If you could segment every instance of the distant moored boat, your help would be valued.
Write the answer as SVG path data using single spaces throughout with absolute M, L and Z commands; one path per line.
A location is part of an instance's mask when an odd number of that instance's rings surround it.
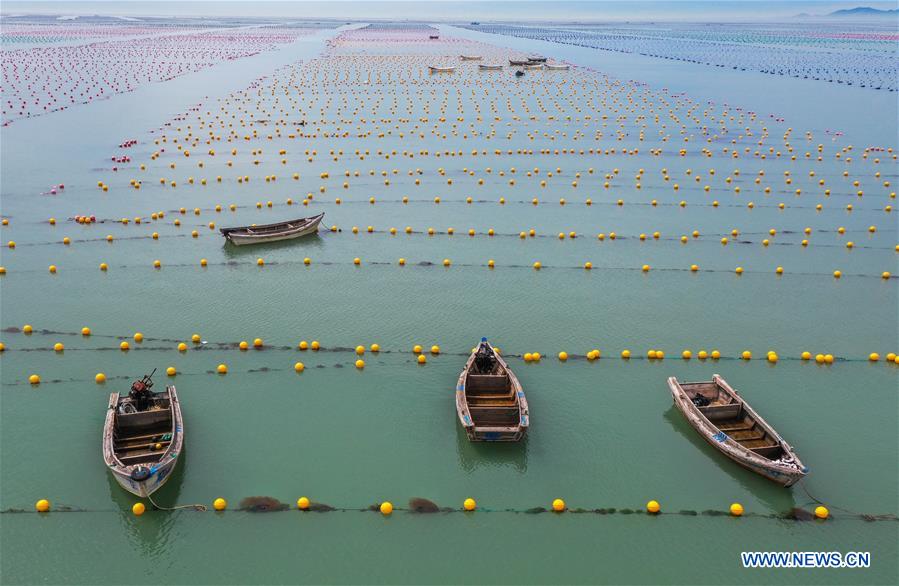
M 292 239 L 317 232 L 319 224 L 325 214 L 321 213 L 315 216 L 271 224 L 246 226 L 220 229 L 221 234 L 230 242 L 236 245 L 258 244 Z

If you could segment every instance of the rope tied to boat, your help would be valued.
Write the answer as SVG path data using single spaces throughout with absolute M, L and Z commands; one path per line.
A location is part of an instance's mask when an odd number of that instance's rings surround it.
M 156 509 L 168 511 L 174 511 L 184 509 L 193 509 L 197 511 L 206 512 L 208 509 L 206 505 L 200 504 L 192 504 L 178 505 L 171 507 L 165 507 L 158 504 L 153 500 L 151 495 L 147 495 L 147 498 Z

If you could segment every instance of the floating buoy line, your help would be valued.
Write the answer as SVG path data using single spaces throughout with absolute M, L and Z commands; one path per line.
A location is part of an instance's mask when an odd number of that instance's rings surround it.
M 459 507 L 441 507 L 432 501 L 422 498 L 412 498 L 406 507 L 395 506 L 391 501 L 382 501 L 363 507 L 338 507 L 312 501 L 307 497 L 300 497 L 294 506 L 272 497 L 249 497 L 242 499 L 238 508 L 230 508 L 226 499 L 217 497 L 210 508 L 201 504 L 170 507 L 160 506 L 149 499 L 159 514 L 188 510 L 220 514 L 289 512 L 296 513 L 378 513 L 386 518 L 397 512 L 414 515 L 443 514 L 517 514 L 534 515 L 546 513 L 557 514 L 626 515 L 653 517 L 667 515 L 771 519 L 781 521 L 843 521 L 858 520 L 866 522 L 899 521 L 899 517 L 893 513 L 867 514 L 850 512 L 834 507 L 844 512 L 838 515 L 833 513 L 822 503 L 810 510 L 798 506 L 779 513 L 747 512 L 741 503 L 733 503 L 725 510 L 718 509 L 666 511 L 657 500 L 651 500 L 643 507 L 626 508 L 608 507 L 571 507 L 562 499 L 554 499 L 549 507 L 509 508 L 485 507 L 470 497 L 465 499 Z M 101 514 L 124 514 L 122 509 L 91 509 L 67 505 L 52 505 L 48 499 L 40 499 L 33 509 L 23 508 L 9 508 L 2 510 L 0 514 L 22 514 L 53 515 L 61 513 Z M 143 516 L 146 510 L 139 500 L 130 511 L 136 516 Z

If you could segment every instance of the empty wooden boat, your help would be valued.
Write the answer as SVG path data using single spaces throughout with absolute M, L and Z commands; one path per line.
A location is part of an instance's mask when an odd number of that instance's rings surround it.
M 509 59 L 509 64 L 512 66 L 522 66 L 527 64 L 530 62 L 526 59 L 520 60 L 515 60 Z
M 536 70 L 543 69 L 543 64 L 539 63 L 531 63 L 524 65 L 524 69 L 532 70 Z
M 283 222 L 261 225 L 255 225 L 220 229 L 221 234 L 231 243 L 239 246 L 243 245 L 265 243 L 292 239 L 315 233 L 324 215 L 323 213 L 315 216 L 291 220 Z
M 464 61 L 478 61 L 482 60 L 482 56 L 476 55 L 461 55 L 460 58 Z
M 504 65 L 500 64 L 479 64 L 479 69 L 482 70 L 491 70 L 489 71 L 498 70 L 502 70 Z
M 548 63 L 543 66 L 548 70 L 569 70 L 570 66 L 566 64 L 548 64 Z
M 102 450 L 105 463 L 119 485 L 136 496 L 147 497 L 164 485 L 173 471 L 182 452 L 184 436 L 181 410 L 175 386 L 168 386 L 164 392 L 152 392 L 152 374 L 134 382 L 128 395 L 122 396 L 117 392 L 110 395 L 104 428 Z
M 455 66 L 429 66 L 430 73 L 447 73 L 455 71 Z
M 456 401 L 457 415 L 470 441 L 518 441 L 525 436 L 529 427 L 528 405 L 520 383 L 501 356 L 491 346 L 483 337 L 477 348 L 473 351 L 459 377 L 456 389 Z
M 710 382 L 680 382 L 674 377 L 668 378 L 668 385 L 673 397 L 674 403 L 700 435 L 715 448 L 740 465 L 786 487 L 793 485 L 805 476 L 808 471 L 793 450 L 763 418 L 757 414 L 741 396 L 719 375 L 715 374 Z
M 530 63 L 544 63 L 547 61 L 547 57 L 536 55 L 532 55 L 534 56 L 528 56 L 526 60 Z

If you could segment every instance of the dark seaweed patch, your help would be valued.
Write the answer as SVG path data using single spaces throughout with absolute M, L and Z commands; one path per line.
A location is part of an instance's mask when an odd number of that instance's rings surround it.
M 427 499 L 417 497 L 409 499 L 409 511 L 415 513 L 436 513 L 440 511 L 439 507 L 433 502 Z
M 240 501 L 239 510 L 251 512 L 271 512 L 288 510 L 289 506 L 272 497 L 260 496 L 245 497 Z

